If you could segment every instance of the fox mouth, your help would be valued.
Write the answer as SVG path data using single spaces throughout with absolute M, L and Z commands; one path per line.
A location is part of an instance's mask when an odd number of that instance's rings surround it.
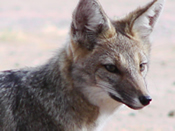
M 109 93 L 109 96 L 115 100 L 119 102 L 123 103 L 122 100 L 111 93 Z
M 111 93 L 109 93 L 109 96 L 113 99 L 124 104 L 132 109 L 136 110 L 141 109 L 145 106 L 138 106 L 140 107 L 136 106 L 138 107 L 135 106 L 122 101 L 121 99 Z

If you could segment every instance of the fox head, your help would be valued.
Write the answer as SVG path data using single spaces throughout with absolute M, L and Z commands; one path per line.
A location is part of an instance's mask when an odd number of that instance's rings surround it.
M 151 46 L 149 38 L 163 7 L 164 0 L 154 0 L 150 3 L 143 7 L 141 7 L 130 13 L 125 17 L 121 19 L 117 20 L 111 20 L 105 13 L 100 4 L 97 0 L 80 0 L 78 5 L 73 14 L 73 18 L 71 26 L 70 37 L 71 41 L 68 47 L 69 56 L 73 61 L 71 74 L 73 78 L 75 88 L 80 90 L 88 98 L 90 102 L 100 107 L 102 101 L 108 104 L 112 101 L 113 107 L 115 104 L 115 102 L 122 103 L 128 106 L 133 109 L 138 109 L 142 108 L 150 103 L 151 99 L 147 90 L 147 86 L 145 80 L 149 65 L 149 61 L 150 47 Z

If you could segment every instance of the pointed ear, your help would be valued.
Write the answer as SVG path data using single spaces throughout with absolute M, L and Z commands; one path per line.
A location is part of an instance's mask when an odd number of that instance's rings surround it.
M 128 18 L 127 16 L 127 21 L 131 21 L 129 23 L 129 27 L 130 27 L 129 31 L 131 35 L 136 35 L 141 38 L 147 38 L 151 33 L 158 19 L 163 8 L 164 2 L 166 0 L 154 0 L 154 1 L 146 5 L 145 7 L 139 8 L 135 11 L 129 14 Z
M 78 5 L 73 14 L 73 18 L 71 28 L 71 36 L 73 41 L 81 46 L 87 48 L 85 49 L 91 50 L 94 48 L 96 41 L 100 34 L 104 34 L 109 28 L 112 28 L 112 25 L 109 19 L 104 12 L 98 0 L 80 0 L 79 4 Z M 107 34 L 109 35 L 110 34 L 109 31 L 106 35 L 105 37 L 108 37 Z M 114 34 L 114 27 L 112 31 L 111 29 L 111 32 L 113 31 Z

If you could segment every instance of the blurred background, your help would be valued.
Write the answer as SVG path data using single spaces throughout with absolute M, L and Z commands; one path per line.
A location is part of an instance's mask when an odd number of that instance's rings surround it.
M 72 12 L 79 0 L 5 0 L 0 0 L 0 70 L 19 68 L 29 66 L 36 66 L 41 64 L 48 60 L 53 54 L 66 40 L 69 30 Z M 153 100 L 150 105 L 141 110 L 136 111 L 124 106 L 112 116 L 112 118 L 107 122 L 102 131 L 175 131 L 175 7 L 174 9 L 175 0 L 167 0 L 163 12 L 155 29 L 152 35 L 153 40 L 150 69 L 147 78 L 149 91 L 152 96 Z M 119 18 L 133 10 L 139 6 L 146 4 L 149 0 L 100 0 L 101 3 L 104 9 L 110 18 Z

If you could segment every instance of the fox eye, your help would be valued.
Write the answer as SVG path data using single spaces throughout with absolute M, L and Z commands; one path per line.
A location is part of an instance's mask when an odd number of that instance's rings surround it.
M 105 67 L 107 71 L 114 73 L 118 73 L 119 71 L 115 65 L 113 65 L 107 64 L 109 65 L 104 65 L 104 67 Z
M 140 64 L 140 72 L 142 72 L 146 69 L 147 63 L 144 63 Z

